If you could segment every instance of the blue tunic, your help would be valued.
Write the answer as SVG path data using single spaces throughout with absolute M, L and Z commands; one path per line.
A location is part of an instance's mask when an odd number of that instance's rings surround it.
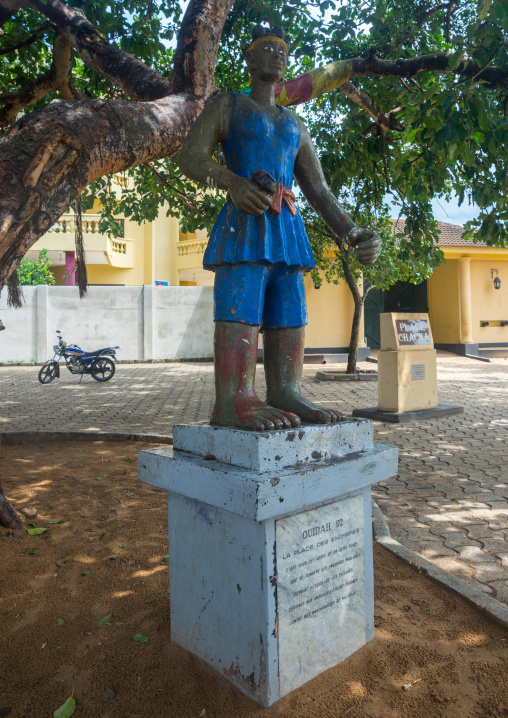
M 213 227 L 203 261 L 204 268 L 214 271 L 216 267 L 226 264 L 249 263 L 279 263 L 308 270 L 315 267 L 315 262 L 303 222 L 299 212 L 293 217 L 284 203 L 279 216 L 268 210 L 256 217 L 240 211 L 230 199 L 223 207 Z M 250 177 L 255 170 L 265 170 L 286 188 L 292 188 L 294 164 L 300 145 L 300 132 L 296 119 L 288 109 L 278 106 L 280 112 L 275 116 L 242 99 L 237 93 L 233 93 L 234 101 L 230 121 L 229 135 L 223 146 L 228 169 L 242 177 Z

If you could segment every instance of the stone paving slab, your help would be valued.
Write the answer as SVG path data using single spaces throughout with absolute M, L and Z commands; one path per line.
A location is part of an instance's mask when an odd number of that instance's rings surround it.
M 454 575 L 468 581 L 484 594 L 508 603 L 508 359 L 498 359 L 495 364 L 488 364 L 438 351 L 438 390 L 440 403 L 464 405 L 464 413 L 407 424 L 374 423 L 375 441 L 400 448 L 399 475 L 374 487 L 373 494 L 385 517 L 393 539 Z M 121 364 L 111 382 L 100 384 L 88 376 L 81 381 L 63 369 L 61 378 L 48 385 L 41 385 L 37 379 L 38 367 L 0 367 L 0 431 L 98 431 L 169 435 L 175 423 L 190 423 L 206 419 L 211 411 L 214 387 L 212 363 Z M 307 365 L 304 374 L 304 391 L 312 400 L 347 411 L 375 405 L 377 398 L 377 383 L 320 382 L 315 379 L 316 365 Z M 259 395 L 264 396 L 263 366 L 258 365 Z

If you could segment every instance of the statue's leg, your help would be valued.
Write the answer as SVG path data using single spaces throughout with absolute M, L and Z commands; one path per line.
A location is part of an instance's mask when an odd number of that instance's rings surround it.
M 346 420 L 346 415 L 333 409 L 326 409 L 312 403 L 301 394 L 301 381 L 303 366 L 305 340 L 305 326 L 282 329 L 264 329 L 264 360 L 267 389 L 267 403 L 271 406 L 297 414 L 303 421 L 318 423 L 326 423 Z
M 258 342 L 259 327 L 233 322 L 216 321 L 214 339 L 216 400 L 210 421 L 211 425 L 230 426 L 252 430 L 278 429 L 300 426 L 300 418 L 290 412 L 269 406 L 261 401 L 257 396 L 254 389 Z

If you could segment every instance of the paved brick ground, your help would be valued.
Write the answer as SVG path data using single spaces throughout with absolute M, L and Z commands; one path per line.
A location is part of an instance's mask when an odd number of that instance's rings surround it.
M 443 403 L 464 405 L 464 414 L 403 425 L 375 424 L 375 441 L 400 447 L 400 475 L 374 487 L 374 496 L 386 518 L 394 538 L 450 572 L 470 581 L 490 595 L 508 604 L 508 360 L 499 359 L 495 365 L 439 353 L 438 361 L 439 400 Z M 213 400 L 213 367 L 210 363 L 152 364 L 118 365 L 116 377 L 108 384 L 100 384 L 86 376 L 81 383 L 66 371 L 59 380 L 43 387 L 37 380 L 38 367 L 0 367 L 0 431 L 45 429 L 130 431 L 168 434 L 174 423 L 185 423 L 208 418 Z M 377 385 L 373 383 L 354 383 L 317 382 L 314 378 L 316 367 L 306 366 L 304 384 L 307 395 L 323 404 L 347 410 L 377 405 Z M 264 387 L 263 370 L 259 368 L 259 388 Z

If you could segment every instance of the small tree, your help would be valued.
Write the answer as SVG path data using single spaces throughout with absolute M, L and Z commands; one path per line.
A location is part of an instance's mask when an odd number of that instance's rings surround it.
M 51 262 L 47 256 L 49 251 L 45 248 L 40 250 L 38 258 L 35 262 L 26 257 L 22 259 L 17 270 L 20 285 L 55 285 L 55 277 L 50 269 Z
M 419 244 L 415 245 L 411 243 L 411 225 L 406 222 L 403 232 L 393 234 L 390 217 L 353 217 L 360 225 L 374 227 L 383 239 L 383 251 L 374 266 L 362 266 L 356 258 L 353 249 L 334 237 L 324 222 L 306 208 L 304 212 L 309 236 L 318 268 L 311 273 L 316 286 L 321 285 L 323 273 L 326 281 L 338 284 L 341 280 L 345 280 L 353 296 L 354 308 L 346 373 L 351 374 L 356 372 L 357 355 L 359 339 L 360 323 L 365 300 L 370 289 L 375 288 L 385 291 L 399 281 L 408 281 L 414 284 L 419 284 L 430 276 L 435 268 L 442 262 L 442 252 L 434 243 L 437 222 L 433 222 L 434 230 L 430 232 L 429 241 L 425 247 Z M 364 291 L 357 285 L 363 276 Z

